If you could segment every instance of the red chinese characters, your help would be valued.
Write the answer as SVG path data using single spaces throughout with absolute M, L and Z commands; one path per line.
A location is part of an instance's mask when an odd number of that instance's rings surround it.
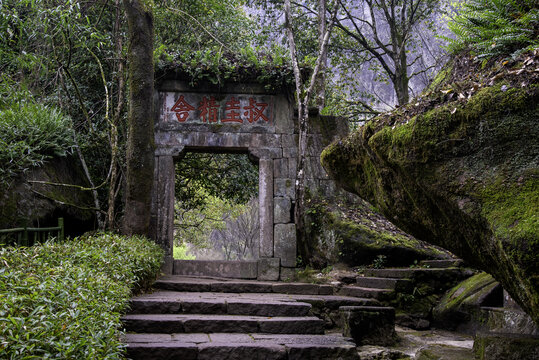
M 189 115 L 189 111 L 191 111 L 195 110 L 195 108 L 185 101 L 184 97 L 182 94 L 171 109 L 171 111 L 175 112 L 177 114 L 175 114 L 179 122 L 185 122 L 187 119 Z
M 213 96 L 208 99 L 204 96 L 201 101 L 198 109 L 200 112 L 200 116 L 203 122 L 214 123 L 218 122 L 219 104 L 216 104 L 215 99 Z
M 210 124 L 217 123 L 253 124 L 254 123 L 261 124 L 271 122 L 271 117 L 270 104 L 262 99 L 262 97 L 241 95 L 229 96 L 216 101 L 216 96 L 197 94 L 182 94 L 175 102 L 169 111 L 173 112 L 178 121 L 182 123 L 189 121 L 206 123 Z
M 267 103 L 257 103 L 255 99 L 251 98 L 249 98 L 249 105 L 244 107 L 245 113 L 244 111 L 244 115 L 248 118 L 246 119 L 251 123 L 255 122 L 261 119 L 267 122 L 269 121 L 268 117 L 264 115 L 264 111 L 268 105 Z
M 234 122 L 241 123 L 243 122 L 240 116 L 240 112 L 235 110 L 240 110 L 240 102 L 239 100 L 232 97 L 229 101 L 225 103 L 225 117 L 220 121 L 224 123 L 227 122 Z

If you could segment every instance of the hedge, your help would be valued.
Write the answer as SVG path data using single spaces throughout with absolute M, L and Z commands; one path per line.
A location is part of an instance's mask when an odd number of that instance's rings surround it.
M 125 312 L 131 295 L 148 286 L 158 274 L 163 254 L 159 247 L 141 237 L 127 237 L 106 233 L 78 237 L 61 243 L 49 242 L 39 246 L 20 248 L 0 248 L 0 359 L 123 359 L 124 348 L 121 342 L 121 314 Z

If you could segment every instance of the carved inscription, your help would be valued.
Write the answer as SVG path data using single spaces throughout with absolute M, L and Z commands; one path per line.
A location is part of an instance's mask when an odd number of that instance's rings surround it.
M 273 123 L 273 104 L 272 97 L 268 95 L 255 95 L 235 94 L 219 95 L 192 93 L 166 93 L 161 95 L 165 97 L 162 115 L 167 122 L 173 121 L 181 123 L 203 123 L 210 124 L 225 123 L 250 125 L 248 124 L 264 125 Z

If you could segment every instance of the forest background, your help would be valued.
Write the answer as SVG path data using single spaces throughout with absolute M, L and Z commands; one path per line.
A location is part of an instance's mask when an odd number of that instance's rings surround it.
M 127 75 L 128 33 L 125 13 L 121 0 L 2 0 L 0 4 L 0 175 L 2 192 L 7 190 L 15 178 L 57 156 L 71 156 L 81 163 L 92 196 L 97 228 L 118 230 L 124 211 L 124 189 L 126 182 L 126 158 L 129 84 Z M 445 62 L 446 44 L 454 51 L 460 50 L 477 34 L 466 20 L 477 16 L 478 10 L 489 8 L 498 25 L 478 24 L 480 30 L 490 29 L 492 33 L 483 46 L 477 41 L 477 60 L 494 55 L 500 46 L 504 51 L 508 41 L 491 41 L 495 37 L 509 37 L 508 42 L 525 42 L 531 35 L 520 29 L 510 14 L 529 12 L 532 2 L 527 0 L 478 0 L 452 3 L 444 0 L 413 0 L 307 1 L 291 2 L 291 29 L 295 37 L 299 66 L 313 69 L 320 54 L 321 38 L 329 23 L 333 24 L 315 93 L 308 105 L 317 106 L 322 114 L 345 116 L 353 128 L 382 111 L 406 104 L 430 82 Z M 283 30 L 285 26 L 284 2 L 268 0 L 185 1 L 179 0 L 145 1 L 151 9 L 155 31 L 153 58 L 156 74 L 170 66 L 181 66 L 194 84 L 204 81 L 219 84 L 235 77 L 241 68 L 256 73 L 261 83 L 280 81 L 292 85 L 293 62 Z M 246 234 L 256 234 L 256 224 L 250 223 L 246 214 L 255 217 L 252 198 L 257 195 L 257 170 L 246 157 L 217 154 L 188 154 L 177 166 L 176 196 L 177 240 L 188 238 L 201 248 L 207 247 L 209 237 L 225 237 L 231 223 Z M 246 254 L 244 247 L 235 251 L 237 258 Z M 449 25 L 460 41 L 451 40 Z M 245 217 L 243 226 L 238 225 L 241 215 Z M 502 28 L 515 30 L 503 33 Z

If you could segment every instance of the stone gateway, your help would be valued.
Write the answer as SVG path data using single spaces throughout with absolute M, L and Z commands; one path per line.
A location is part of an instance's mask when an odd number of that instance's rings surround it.
M 296 229 L 293 217 L 293 207 L 295 203 L 295 181 L 298 150 L 297 146 L 298 138 L 295 128 L 293 100 L 287 93 L 269 92 L 260 84 L 229 84 L 223 87 L 206 85 L 193 88 L 185 80 L 165 79 L 159 85 L 155 93 L 156 112 L 155 127 L 155 174 L 152 201 L 151 235 L 164 248 L 166 257 L 165 272 L 176 274 L 222 276 L 276 280 L 291 276 L 296 265 Z M 251 262 L 198 261 L 172 261 L 174 221 L 174 200 L 175 162 L 189 151 L 246 153 L 252 161 L 259 165 L 259 205 L 260 227 L 259 261 Z M 308 162 L 308 183 L 311 187 L 327 189 L 335 186 L 320 166 L 319 157 L 323 144 L 333 140 L 322 141 L 320 133 L 312 133 Z

